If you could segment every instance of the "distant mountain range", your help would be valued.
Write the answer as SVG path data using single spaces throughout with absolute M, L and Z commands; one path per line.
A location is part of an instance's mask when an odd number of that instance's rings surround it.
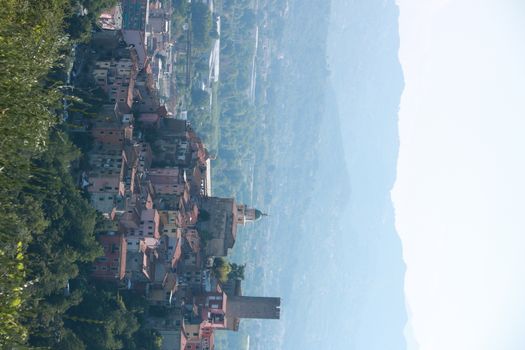
M 398 10 L 394 0 L 347 1 L 333 0 L 331 5 L 321 0 L 290 1 L 279 70 L 281 79 L 272 81 L 281 89 L 272 102 L 276 104 L 280 123 L 277 134 L 271 136 L 276 160 L 271 171 L 272 188 L 254 186 L 255 205 L 268 206 L 271 216 L 254 227 L 241 231 L 233 254 L 238 260 L 248 256 L 247 277 L 249 288 L 268 294 L 282 295 L 282 320 L 277 322 L 247 321 L 240 326 L 252 335 L 250 349 L 337 349 L 396 350 L 407 349 L 403 332 L 407 318 L 403 290 L 405 266 L 402 259 L 401 244 L 394 227 L 394 212 L 389 193 L 395 180 L 398 149 L 397 113 L 403 86 L 403 78 L 397 55 L 399 42 L 397 26 Z M 309 35 L 311 28 L 318 28 L 316 35 Z M 255 166 L 263 169 L 268 165 L 260 163 Z M 272 197 L 271 203 L 261 200 Z

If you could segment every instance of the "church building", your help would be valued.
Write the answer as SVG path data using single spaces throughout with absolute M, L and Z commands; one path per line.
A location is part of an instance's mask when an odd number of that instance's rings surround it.
M 227 256 L 228 250 L 232 248 L 235 242 L 237 233 L 237 225 L 243 225 L 260 220 L 265 214 L 258 209 L 250 208 L 243 204 L 237 204 L 234 198 L 204 197 L 200 206 L 200 213 L 197 226 L 199 232 L 204 240 L 207 241 L 206 248 L 206 256 Z

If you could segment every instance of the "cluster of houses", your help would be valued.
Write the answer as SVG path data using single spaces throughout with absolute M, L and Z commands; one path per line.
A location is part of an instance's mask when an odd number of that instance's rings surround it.
M 126 44 L 126 49 L 116 57 L 96 61 L 91 73 L 94 81 L 107 94 L 107 100 L 99 113 L 91 118 L 90 132 L 94 143 L 88 155 L 89 169 L 82 175 L 82 186 L 89 192 L 92 204 L 108 221 L 111 228 L 98 239 L 104 248 L 104 255 L 98 258 L 92 268 L 92 278 L 106 281 L 143 294 L 150 305 L 167 311 L 162 316 L 148 315 L 148 324 L 163 337 L 162 348 L 166 350 L 186 349 L 205 350 L 214 348 L 214 330 L 238 330 L 240 321 L 245 318 L 278 319 L 280 315 L 280 298 L 243 296 L 240 279 L 219 280 L 213 269 L 214 258 L 226 256 L 235 243 L 238 227 L 259 220 L 264 214 L 260 211 L 238 203 L 232 198 L 212 197 L 210 157 L 204 145 L 187 120 L 174 118 L 159 96 L 159 75 L 155 67 L 155 57 L 162 56 L 169 46 L 169 6 L 154 0 L 123 0 L 117 7 L 106 12 L 100 17 L 104 29 L 114 31 L 116 39 Z
M 152 0 L 122 0 L 115 7 L 103 12 L 99 18 L 99 25 L 103 30 L 120 31 L 127 44 L 134 47 L 138 58 L 138 66 L 142 69 L 148 60 L 148 67 L 155 79 L 156 88 L 161 101 L 168 101 L 173 95 L 171 80 L 173 71 L 172 66 L 174 58 L 173 54 L 174 40 L 171 31 L 172 25 L 171 21 L 172 13 L 170 1 Z

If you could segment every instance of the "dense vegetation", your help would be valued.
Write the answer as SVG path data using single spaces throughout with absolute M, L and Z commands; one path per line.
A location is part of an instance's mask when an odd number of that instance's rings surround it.
M 114 289 L 97 286 L 87 282 L 91 262 L 103 252 L 95 239 L 102 222 L 77 185 L 76 165 L 81 152 L 69 139 L 66 126 L 60 123 L 64 73 L 63 66 L 67 61 L 72 44 L 87 40 L 97 14 L 116 0 L 109 0 L 70 2 L 66 0 L 5 0 L 0 7 L 0 62 L 5 74 L 0 75 L 0 244 L 0 348 L 99 349 L 158 349 L 160 345 L 157 336 L 145 327 L 142 316 L 148 308 L 134 295 L 119 296 Z
M 42 233 L 45 225 L 44 213 L 36 199 L 22 194 L 29 181 L 32 170 L 31 159 L 40 155 L 45 149 L 48 139 L 49 129 L 56 123 L 57 118 L 53 110 L 59 100 L 58 88 L 44 85 L 43 80 L 51 68 L 56 64 L 66 40 L 61 28 L 55 23 L 61 23 L 64 16 L 66 7 L 63 1 L 36 2 L 8 0 L 0 7 L 0 63 L 5 71 L 0 77 L 0 236 L 2 243 L 0 247 L 0 263 L 3 267 L 0 282 L 0 345 L 24 342 L 27 337 L 27 331 L 20 321 L 20 311 L 27 296 L 26 265 L 25 249 L 35 235 Z M 31 220 L 26 216 L 28 211 L 40 220 Z
M 210 41 L 210 33 L 212 26 L 211 14 L 209 10 L 207 5 L 201 2 L 196 1 L 191 3 L 191 26 L 192 30 L 193 44 L 198 48 L 208 48 Z
M 219 106 L 216 119 L 212 115 L 208 120 L 208 124 L 215 124 L 207 128 L 212 130 L 215 125 L 218 130 L 217 160 L 213 162 L 214 192 L 220 195 L 234 195 L 246 187 L 247 179 L 240 169 L 245 168 L 254 160 L 256 134 L 258 117 L 254 102 L 250 98 L 250 86 L 255 45 L 255 33 L 257 21 L 252 2 L 237 0 L 225 0 L 216 2 L 221 18 L 221 32 L 220 36 L 221 44 L 221 70 L 219 86 L 217 88 L 217 99 Z M 206 130 L 206 125 L 202 126 Z
M 216 257 L 213 262 L 212 271 L 215 277 L 220 281 L 224 283 L 230 280 L 243 280 L 244 278 L 245 269 L 246 265 L 233 263 L 230 263 L 227 258 L 221 257 Z

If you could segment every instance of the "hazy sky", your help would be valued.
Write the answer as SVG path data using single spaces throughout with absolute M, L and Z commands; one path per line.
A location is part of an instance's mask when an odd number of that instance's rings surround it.
M 409 326 L 421 350 L 525 350 L 525 211 L 525 0 L 397 0 L 400 7 L 400 57 L 406 84 L 400 107 L 400 151 L 397 182 L 392 193 L 396 210 L 396 226 L 403 243 L 403 253 L 407 268 L 405 284 L 406 299 L 412 315 Z

